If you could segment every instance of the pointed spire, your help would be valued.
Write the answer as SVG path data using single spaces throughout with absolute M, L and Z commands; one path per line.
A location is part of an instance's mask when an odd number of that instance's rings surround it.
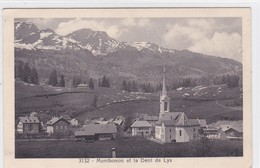
M 165 71 L 165 67 L 164 65 L 163 74 L 163 82 L 162 91 L 162 95 L 167 95 L 166 82 Z

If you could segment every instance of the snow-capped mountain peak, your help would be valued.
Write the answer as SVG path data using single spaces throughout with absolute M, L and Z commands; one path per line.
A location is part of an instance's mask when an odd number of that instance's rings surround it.
M 154 52 L 158 54 L 165 52 L 170 52 L 174 54 L 175 50 L 167 49 L 150 42 L 134 42 L 130 44 L 126 42 L 121 42 L 117 40 L 110 37 L 106 32 L 102 31 L 94 31 L 90 29 L 86 28 L 77 30 L 65 36 L 61 36 L 56 33 L 51 29 L 39 30 L 35 25 L 31 23 L 21 22 L 15 22 L 15 39 L 14 43 L 16 48 L 21 48 L 31 50 L 41 49 L 48 50 L 77 49 L 75 50 L 82 49 L 86 49 L 92 52 L 92 54 L 96 56 L 99 55 L 106 55 L 110 53 L 113 53 L 122 49 L 132 50 L 146 52 L 144 51 L 149 51 Z

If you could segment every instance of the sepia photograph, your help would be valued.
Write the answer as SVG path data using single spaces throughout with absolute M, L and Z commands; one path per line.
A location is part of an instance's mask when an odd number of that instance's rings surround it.
M 250 93 L 248 82 L 250 78 L 248 69 L 250 56 L 245 55 L 245 28 L 246 20 L 240 15 L 204 15 L 197 16 L 163 15 L 158 17 L 147 12 L 142 16 L 140 10 L 138 14 L 133 16 L 129 15 L 109 15 L 82 15 L 57 15 L 49 17 L 42 15 L 30 17 L 13 15 L 13 20 L 9 20 L 12 30 L 13 39 L 10 43 L 12 47 L 13 57 L 9 69 L 13 68 L 13 75 L 8 76 L 13 83 L 13 100 L 12 131 L 7 134 L 12 134 L 14 139 L 14 158 L 19 160 L 34 159 L 91 158 L 99 158 L 100 162 L 112 162 L 109 158 L 142 158 L 141 162 L 150 162 L 154 158 L 245 158 L 245 148 L 250 142 L 244 138 L 251 136 L 249 126 L 251 119 L 250 102 L 244 103 Z

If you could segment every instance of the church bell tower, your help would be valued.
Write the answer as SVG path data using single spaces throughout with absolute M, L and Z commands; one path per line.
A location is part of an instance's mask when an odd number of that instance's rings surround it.
M 163 73 L 163 78 L 162 91 L 160 97 L 160 110 L 159 119 L 161 119 L 161 118 L 165 113 L 170 112 L 170 97 L 167 96 L 166 80 L 165 73 L 165 68 L 164 66 Z

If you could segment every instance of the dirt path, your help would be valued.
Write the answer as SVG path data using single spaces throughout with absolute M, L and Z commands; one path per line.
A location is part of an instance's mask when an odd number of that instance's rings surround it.
M 234 110 L 243 110 L 243 107 L 242 106 L 238 106 L 234 107 L 225 106 L 221 104 L 216 100 L 215 101 L 216 105 L 217 105 L 221 107 L 229 110 L 229 111 Z

